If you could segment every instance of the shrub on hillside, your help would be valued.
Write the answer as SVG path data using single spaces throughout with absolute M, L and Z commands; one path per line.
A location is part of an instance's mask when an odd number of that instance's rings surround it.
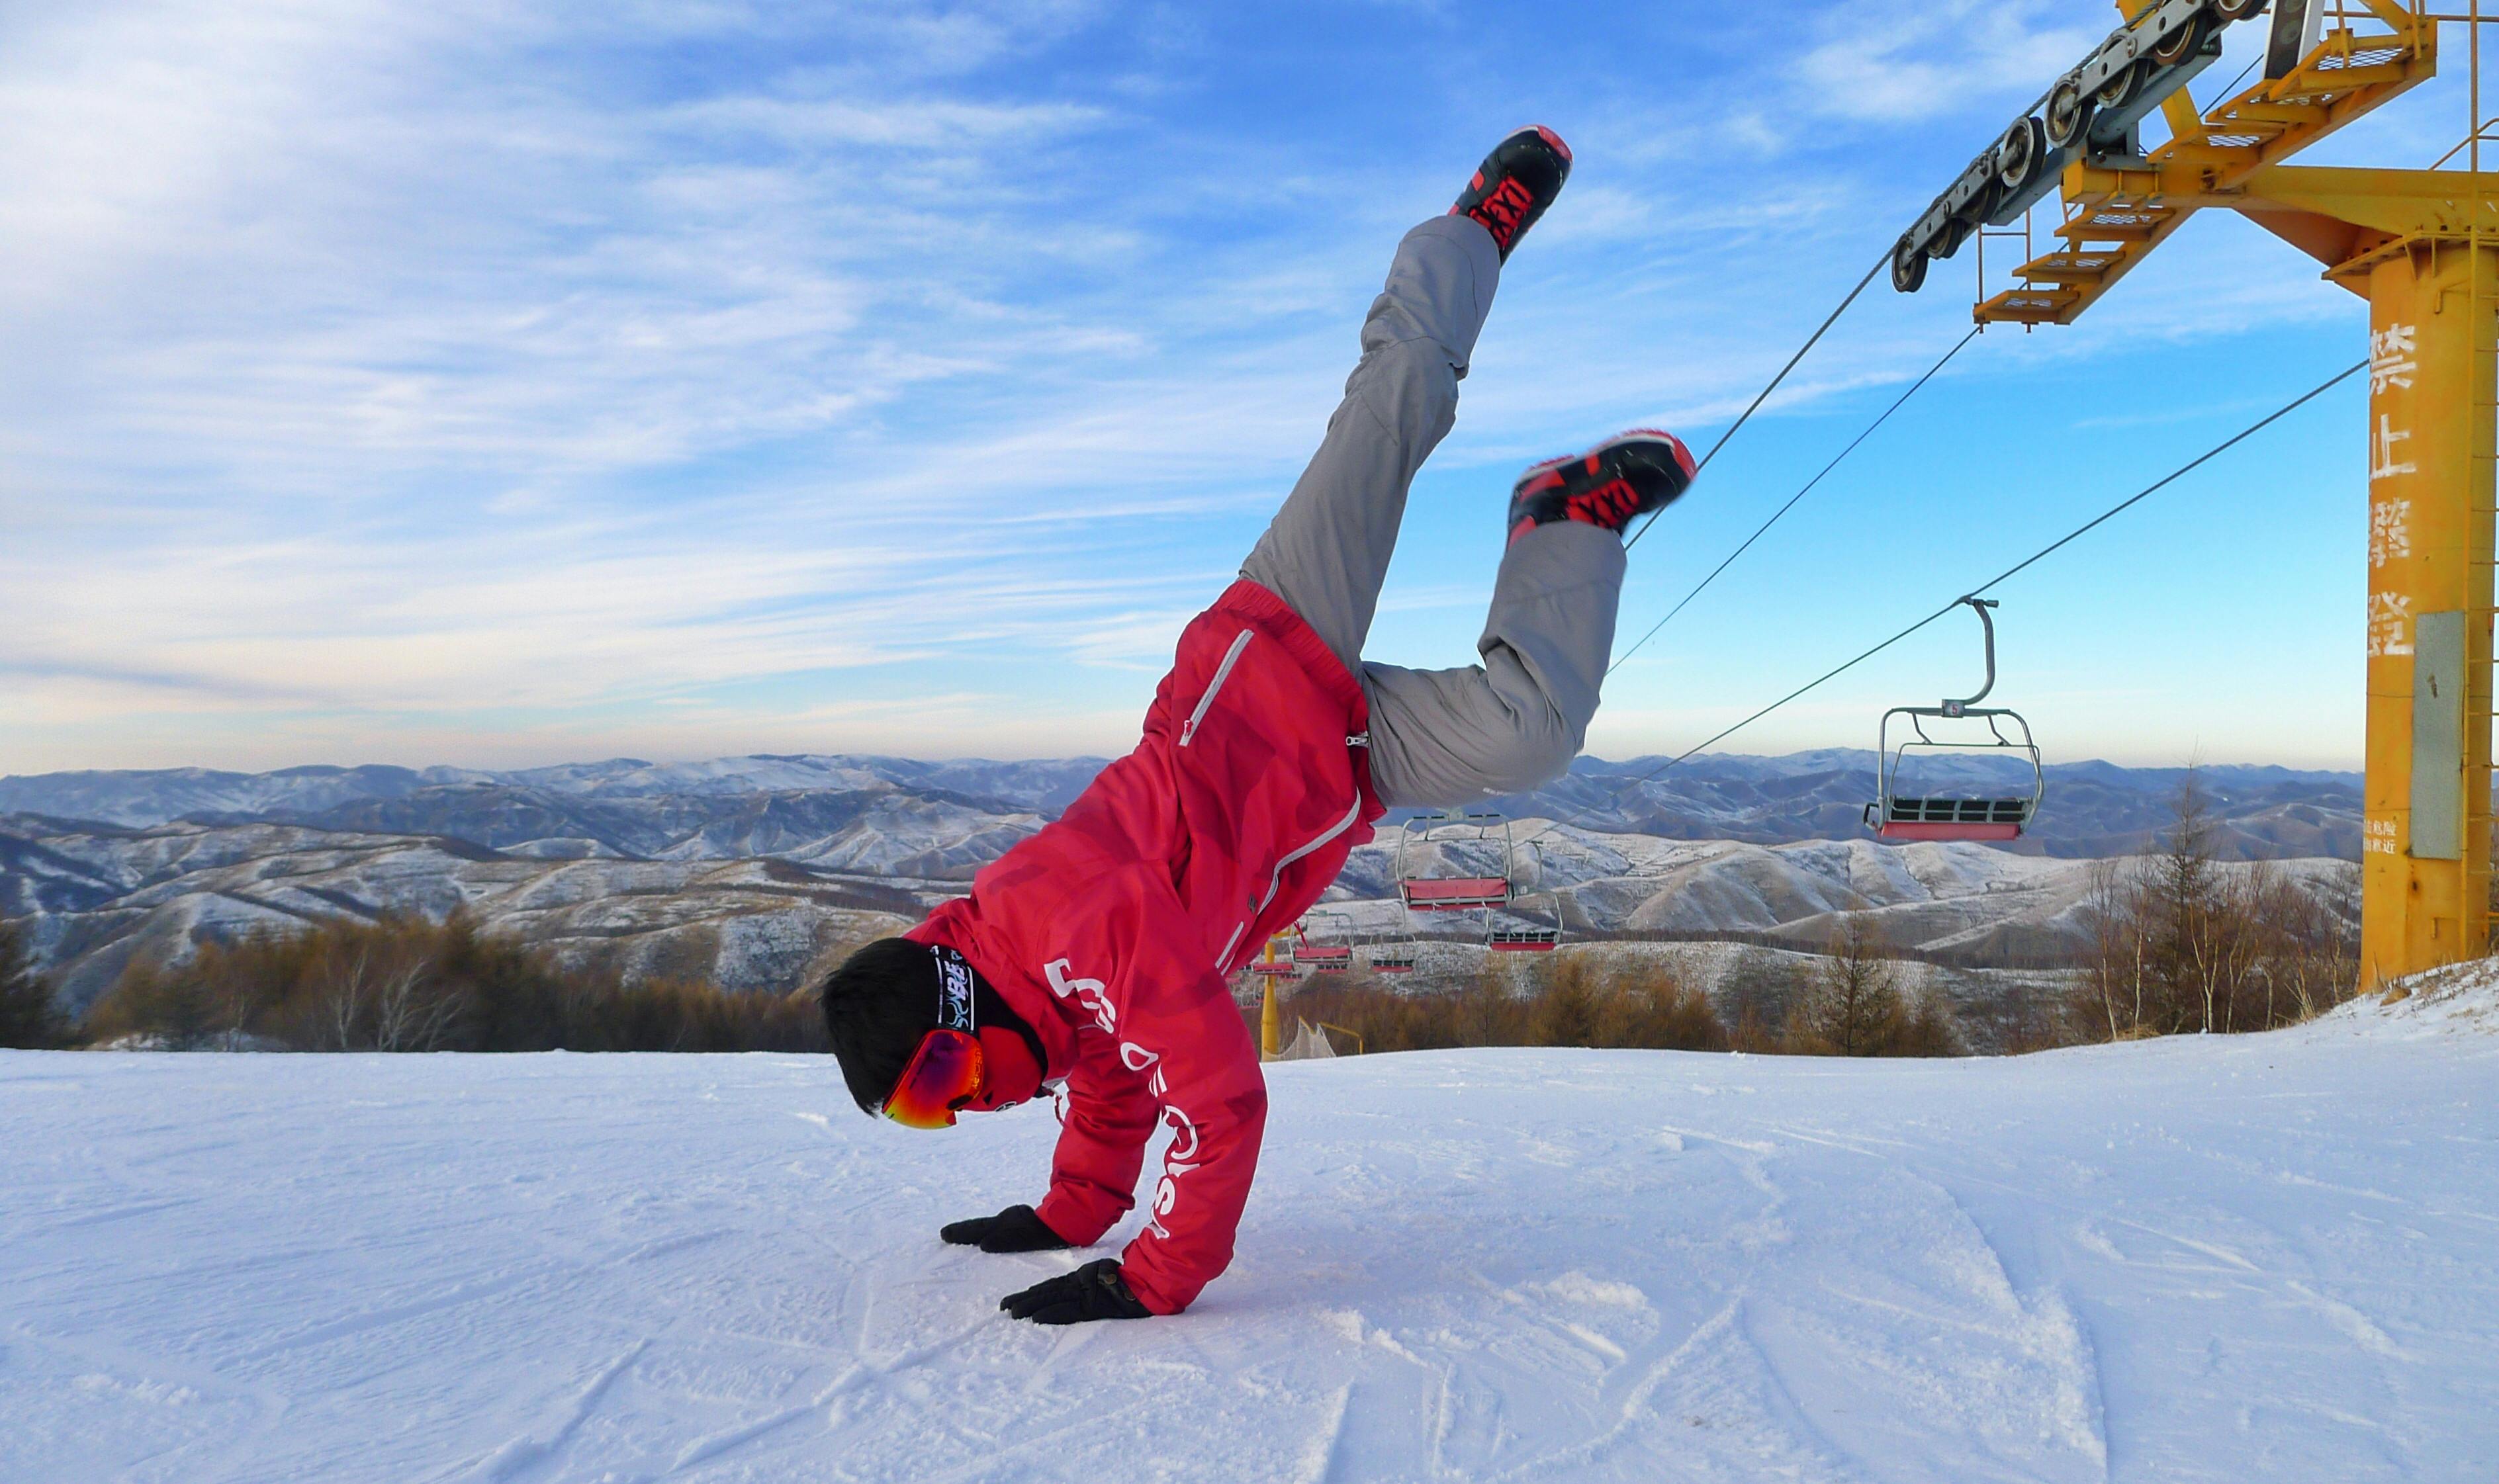
M 664 1051 L 822 1050 L 825 1025 L 811 996 L 730 993 L 707 984 L 662 981 L 628 984 L 614 971 L 567 967 L 543 951 L 481 933 L 466 919 L 439 923 L 396 918 L 370 923 L 332 921 L 298 932 L 206 945 L 179 966 L 146 957 L 134 960 L 88 1016 L 84 1031 L 93 1042 L 139 1041 L 177 1049 L 270 1043 L 300 1050 Z
M 1506 975 L 1488 974 L 1454 993 L 1402 993 L 1370 979 L 1310 981 L 1290 993 L 1288 1015 L 1354 1033 L 1366 1052 L 1492 1046 L 1563 1046 L 1721 1050 L 1728 1048 L 1728 1037 L 1704 992 L 1674 964 L 1563 951 L 1543 957 L 1515 987 Z

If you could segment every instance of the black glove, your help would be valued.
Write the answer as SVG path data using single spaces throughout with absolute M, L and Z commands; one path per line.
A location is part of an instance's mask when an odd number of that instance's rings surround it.
M 1033 1207 L 1019 1204 L 1003 1210 L 996 1216 L 974 1218 L 951 1223 L 941 1228 L 941 1237 L 947 1243 L 975 1245 L 985 1252 L 999 1253 L 1063 1249 L 1073 1246 L 1039 1218 Z
M 1045 1325 L 1063 1325 L 1102 1319 L 1133 1319 L 1151 1317 L 1152 1311 L 1139 1303 L 1127 1286 L 1117 1259 L 1104 1258 L 1002 1299 L 999 1307 L 1018 1319 L 1029 1319 Z

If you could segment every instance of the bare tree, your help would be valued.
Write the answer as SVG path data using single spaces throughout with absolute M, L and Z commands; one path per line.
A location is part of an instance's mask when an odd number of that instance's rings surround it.
M 2220 972 L 2216 959 L 2217 897 L 2212 818 L 2196 767 L 2189 766 L 2173 800 L 2173 821 L 2161 855 L 2156 859 L 2148 886 L 2156 913 L 2154 960 L 2171 991 L 2167 1030 L 2213 1028 L 2213 997 Z M 2188 1016 L 2197 1005 L 2201 1016 Z
M 2089 865 L 2082 914 L 2091 936 L 2085 969 L 2087 988 L 2106 1022 L 2111 1042 L 2141 1026 L 2143 952 L 2139 892 L 2133 871 L 2117 859 L 2103 857 Z
M 342 1052 L 363 1049 L 362 1027 L 366 1019 L 365 1007 L 369 996 L 371 946 L 358 944 L 351 963 L 341 973 L 333 975 L 324 994 L 324 1027 L 327 1033 L 327 1048 Z
M 2273 861 L 2227 867 L 2215 858 L 2216 832 L 2194 769 L 2190 769 L 2173 802 L 2173 822 L 2159 853 L 2129 863 L 2106 862 L 2093 866 L 2083 906 L 2092 937 L 2081 994 L 2112 1037 L 2266 1028 L 2307 1018 L 2350 996 L 2357 980 L 2356 887 L 2351 872 L 2324 877 L 2288 871 Z
M 379 978 L 374 986 L 374 1049 L 389 1052 L 437 1050 L 446 1046 L 459 1009 L 456 999 L 430 984 L 429 966 L 420 958 L 400 964 Z

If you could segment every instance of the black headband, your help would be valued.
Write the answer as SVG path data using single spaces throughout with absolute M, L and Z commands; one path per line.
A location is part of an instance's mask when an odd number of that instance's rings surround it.
M 974 1007 L 976 976 L 967 959 L 954 949 L 941 945 L 930 945 L 937 971 L 938 985 L 937 1027 L 970 1034 L 975 1032 Z

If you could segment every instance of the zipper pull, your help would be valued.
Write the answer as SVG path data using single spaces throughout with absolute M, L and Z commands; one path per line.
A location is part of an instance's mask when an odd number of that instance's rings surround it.
M 1358 748 L 1367 749 L 1371 747 L 1372 741 L 1371 733 L 1367 730 L 1359 733 L 1348 735 L 1346 739 L 1346 745 L 1349 748 Z

